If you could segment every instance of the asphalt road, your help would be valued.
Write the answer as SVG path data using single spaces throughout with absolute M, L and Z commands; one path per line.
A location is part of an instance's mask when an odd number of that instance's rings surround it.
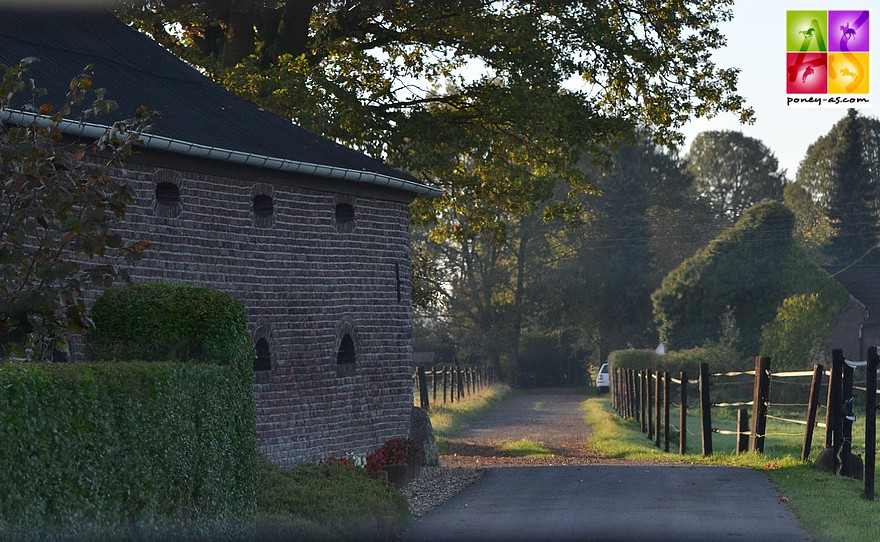
M 810 540 L 764 474 L 750 469 L 684 465 L 626 464 L 587 457 L 577 464 L 490 467 L 483 478 L 447 502 L 412 523 L 401 539 L 406 542 L 427 541 L 706 541 L 724 540 L 782 542 Z M 490 450 L 498 440 L 526 438 L 540 442 L 552 450 L 574 450 L 570 433 L 582 437 L 590 433 L 577 406 L 584 396 L 549 391 L 514 397 L 464 433 L 454 435 L 456 442 Z

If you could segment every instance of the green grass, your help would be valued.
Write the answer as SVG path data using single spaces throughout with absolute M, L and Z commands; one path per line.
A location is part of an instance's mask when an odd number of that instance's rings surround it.
M 265 458 L 261 458 L 259 470 L 260 482 L 257 504 L 256 540 L 307 540 L 314 541 L 359 540 L 392 540 L 407 526 L 410 516 L 405 498 L 387 482 L 372 479 L 361 469 L 334 464 L 302 464 L 290 469 L 279 468 Z
M 529 440 L 524 439 L 520 440 L 505 440 L 501 442 L 499 447 L 500 451 L 509 456 L 516 457 L 544 457 L 553 456 L 552 452 L 539 443 Z
M 495 384 L 481 390 L 477 393 L 460 401 L 443 404 L 439 402 L 432 404 L 429 415 L 438 446 L 438 451 L 441 456 L 451 453 L 448 441 L 446 437 L 454 432 L 462 429 L 500 403 L 511 394 L 511 388 L 503 384 Z
M 508 386 L 501 384 L 494 384 L 469 397 L 456 402 L 443 404 L 439 403 L 432 405 L 429 415 L 436 436 L 443 437 L 462 429 L 499 404 L 512 392 Z
M 804 427 L 768 419 L 768 436 L 774 432 L 783 434 L 766 440 L 765 454 L 749 453 L 734 455 L 734 436 L 713 434 L 713 448 L 716 452 L 706 458 L 696 451 L 699 446 L 699 421 L 688 421 L 688 427 L 698 434 L 689 436 L 688 454 L 683 456 L 677 453 L 677 444 L 671 447 L 676 453 L 665 453 L 657 449 L 641 430 L 641 426 L 632 420 L 623 420 L 612 411 L 609 398 L 592 398 L 582 403 L 587 421 L 594 431 L 590 444 L 596 451 L 616 458 L 679 461 L 701 464 L 741 466 L 765 471 L 802 524 L 818 542 L 850 542 L 874 540 L 880 530 L 880 501 L 869 502 L 861 498 L 864 486 L 863 482 L 816 472 L 811 463 L 799 460 Z M 725 427 L 734 415 L 713 412 L 713 427 Z M 814 452 L 820 450 L 825 432 L 817 432 L 814 436 Z M 860 434 L 858 423 L 853 435 Z M 734 417 L 729 429 L 736 427 Z M 802 416 L 790 416 L 796 419 Z

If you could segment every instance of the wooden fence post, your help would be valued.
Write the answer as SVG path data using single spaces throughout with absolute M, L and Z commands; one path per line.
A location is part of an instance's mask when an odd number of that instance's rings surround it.
M 687 389 L 688 383 L 688 377 L 686 372 L 682 371 L 680 374 L 681 385 L 680 386 L 680 409 L 679 432 L 679 450 L 681 455 L 685 455 L 687 448 L 686 442 L 687 440 L 687 409 L 688 393 Z
M 763 453 L 765 440 L 767 414 L 769 398 L 769 384 L 770 358 L 759 356 L 756 359 L 755 378 L 753 400 L 753 423 L 749 447 L 751 451 Z
M 877 389 L 877 371 L 879 359 L 876 345 L 868 348 L 866 374 L 866 411 L 864 475 L 865 489 L 864 497 L 870 501 L 874 501 L 874 487 L 876 452 L 876 423 L 877 401 L 876 393 Z
M 631 369 L 624 369 L 625 401 L 624 400 L 625 411 L 625 415 L 624 417 L 628 419 L 631 418 L 632 412 L 632 401 L 631 378 Z
M 842 466 L 841 462 L 842 434 L 842 409 L 843 375 L 844 359 L 842 350 L 836 349 L 832 351 L 832 368 L 829 383 L 829 401 L 827 407 L 829 414 L 829 420 L 828 424 L 831 429 L 830 442 L 832 450 L 832 455 L 834 459 L 834 474 L 840 474 Z
M 613 374 L 613 387 L 615 391 L 615 395 L 616 399 L 615 403 L 616 407 L 615 410 L 617 411 L 618 415 L 622 416 L 622 401 L 621 378 L 621 372 L 620 368 L 615 367 L 612 372 Z
M 649 439 L 654 438 L 654 428 L 651 424 L 651 369 L 645 369 L 642 373 L 642 412 L 646 412 L 648 416 L 642 416 L 642 433 L 647 433 Z
M 735 452 L 736 456 L 749 450 L 750 439 L 749 418 L 748 409 L 744 408 L 739 408 L 737 416 L 737 444 Z
M 435 405 L 437 402 L 437 369 L 434 365 L 431 372 L 432 380 L 432 401 Z
M 802 460 L 806 461 L 809 457 L 811 452 L 812 441 L 819 403 L 819 396 L 824 368 L 821 364 L 817 364 L 814 368 L 812 377 L 808 404 L 807 423 L 802 450 Z
M 670 396 L 671 378 L 669 372 L 663 372 L 663 389 L 664 399 L 663 403 L 664 413 L 664 451 L 669 453 L 670 427 Z
M 649 440 L 654 440 L 654 430 L 653 415 L 654 398 L 653 373 L 649 368 L 646 372 L 646 380 L 647 384 L 646 389 L 647 417 L 647 435 Z
M 618 379 L 616 373 L 616 369 L 612 367 L 609 368 L 610 387 L 609 391 L 611 398 L 612 409 L 619 413 L 617 409 L 617 383 Z
M 636 420 L 641 426 L 641 421 L 643 417 L 642 400 L 642 374 L 640 370 L 635 370 L 634 368 L 633 373 L 634 399 L 635 407 L 634 411 Z
M 660 447 L 661 439 L 661 424 L 662 410 L 661 397 L 663 389 L 661 373 L 658 370 L 655 374 L 655 430 L 655 446 Z
M 850 365 L 845 363 L 842 383 L 843 391 L 841 407 L 842 441 L 841 464 L 841 468 L 840 475 L 850 477 L 851 475 L 852 426 L 855 419 L 854 410 L 854 397 L 853 393 L 854 369 Z
M 426 372 L 424 366 L 419 365 L 417 370 L 419 386 L 420 402 L 421 409 L 430 410 Z
M 702 452 L 704 456 L 712 455 L 712 434 L 711 415 L 710 384 L 709 367 L 707 363 L 700 363 L 699 381 L 701 412 L 702 425 L 701 429 L 702 443 Z
M 647 433 L 648 429 L 647 405 L 648 401 L 647 397 L 648 393 L 648 387 L 647 370 L 643 370 L 639 372 L 640 390 L 640 407 L 642 415 L 641 416 L 641 429 L 643 433 Z

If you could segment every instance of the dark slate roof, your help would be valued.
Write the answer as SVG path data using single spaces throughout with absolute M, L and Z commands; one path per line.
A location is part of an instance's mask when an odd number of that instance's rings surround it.
M 312 163 L 374 173 L 409 182 L 417 182 L 415 178 L 367 156 L 319 136 L 228 92 L 176 57 L 147 36 L 125 25 L 108 12 L 92 10 L 62 13 L 41 11 L 0 10 L 0 64 L 12 65 L 27 57 L 40 59 L 29 70 L 38 87 L 47 88 L 47 100 L 55 104 L 62 104 L 71 79 L 90 63 L 94 66 L 94 85 L 107 89 L 107 96 L 119 104 L 114 118 L 102 119 L 106 123 L 130 116 L 141 104 L 162 114 L 151 132 L 156 135 L 197 144 L 300 162 Z
M 862 303 L 868 311 L 868 322 L 880 322 L 880 265 L 854 265 L 847 267 L 825 267 L 826 271 L 842 284 L 849 294 Z

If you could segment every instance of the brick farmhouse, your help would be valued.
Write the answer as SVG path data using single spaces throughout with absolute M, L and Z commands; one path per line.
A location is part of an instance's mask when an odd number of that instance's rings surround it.
M 229 93 L 152 41 L 105 12 L 31 13 L 9 11 L 0 17 L 0 63 L 11 66 L 27 56 L 39 59 L 30 70 L 31 77 L 49 92 L 47 101 L 62 103 L 69 83 L 87 64 L 93 65 L 95 86 L 106 88 L 108 97 L 118 103 L 118 118 L 128 117 L 142 104 L 162 114 L 141 150 L 127 160 L 124 171 L 116 171 L 135 189 L 136 197 L 120 227 L 125 238 L 150 242 L 145 259 L 129 270 L 134 281 L 185 282 L 227 291 L 244 302 L 257 357 L 254 364 L 257 431 L 261 450 L 282 466 L 347 453 L 365 454 L 386 440 L 408 434 L 412 403 L 411 278 L 408 204 L 417 196 L 434 196 L 438 191 L 376 160 L 318 136 Z M 106 128 L 97 124 L 65 123 L 60 127 L 70 137 L 94 138 Z M 34 120 L 18 108 L 4 111 L 3 122 L 29 122 Z

